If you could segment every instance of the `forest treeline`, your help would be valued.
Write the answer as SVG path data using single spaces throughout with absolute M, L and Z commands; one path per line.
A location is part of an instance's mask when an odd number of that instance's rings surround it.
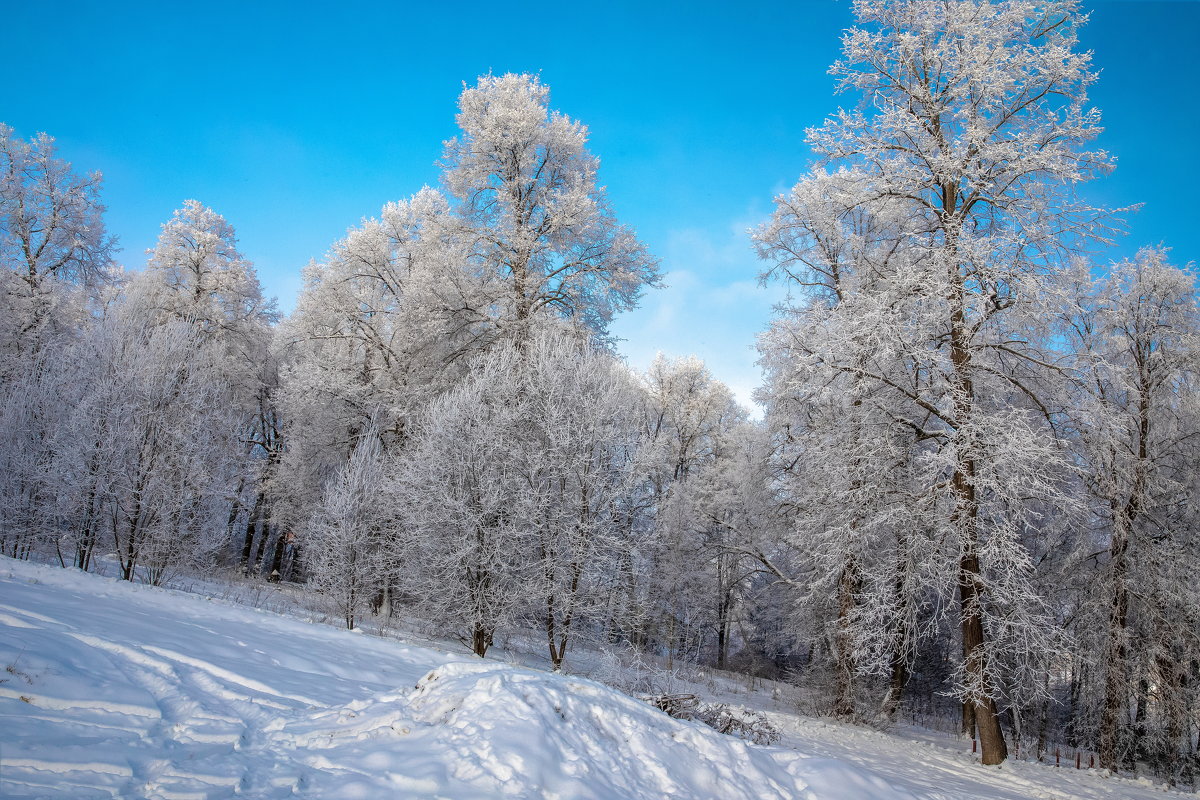
M 848 104 L 807 134 L 815 162 L 750 237 L 763 261 L 762 280 L 786 283 L 791 297 L 760 338 L 763 420 L 753 420 L 697 358 L 662 359 L 640 374 L 615 356 L 608 323 L 659 283 L 658 262 L 609 207 L 583 125 L 551 109 L 547 87 L 531 75 L 483 76 L 459 97 L 458 136 L 445 143 L 441 182 L 366 218 L 306 269 L 303 293 L 286 319 L 267 300 L 226 219 L 190 199 L 166 222 L 143 270 L 123 272 L 104 226 L 100 175 L 74 172 L 44 133 L 27 140 L 0 126 L 0 546 L 8 557 L 49 559 L 86 570 L 110 556 L 126 579 L 159 583 L 177 571 L 303 581 L 321 593 L 347 625 L 392 610 L 431 621 L 482 656 L 503 631 L 536 630 L 555 668 L 581 640 L 797 682 L 817 691 L 827 712 L 847 719 L 890 720 L 906 709 L 957 716 L 989 764 L 1003 762 L 1012 743 L 1090 748 L 1110 770 L 1145 769 L 1193 784 L 1200 719 L 1200 546 L 1197 542 L 1200 332 L 1194 275 L 1159 245 L 1112 264 L 1099 256 L 1121 229 L 1123 211 L 1092 207 L 1077 188 L 1112 169 L 1113 157 L 1091 145 L 1101 128 L 1085 93 L 1097 77 L 1075 34 L 1085 18 L 1074 2 L 858 0 L 832 75 Z

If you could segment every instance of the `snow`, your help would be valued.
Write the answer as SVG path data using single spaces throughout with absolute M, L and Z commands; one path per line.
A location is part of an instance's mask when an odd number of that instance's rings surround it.
M 947 747 L 776 712 L 772 716 L 790 747 L 759 747 L 665 715 L 600 683 L 340 630 L 203 597 L 5 559 L 0 566 L 0 781 L 0 795 L 9 798 L 160 798 L 277 797 L 380 798 L 680 798 L 850 800 L 1051 798 L 1058 800 L 1165 797 L 1162 790 L 1135 782 L 1018 763 L 991 770 Z

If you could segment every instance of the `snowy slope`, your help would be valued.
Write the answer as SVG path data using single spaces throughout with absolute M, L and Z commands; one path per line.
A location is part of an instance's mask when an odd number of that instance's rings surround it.
M 960 757 L 878 734 L 778 718 L 805 750 L 755 747 L 696 724 L 679 722 L 598 683 L 388 641 L 179 593 L 4 559 L 0 566 L 0 742 L 0 797 L 129 797 L 162 798 L 245 797 L 444 798 L 784 798 L 866 800 L 1041 797 L 1062 798 L 1164 797 L 1161 792 L 1131 782 L 1058 775 L 1027 764 L 1024 772 L 985 770 Z

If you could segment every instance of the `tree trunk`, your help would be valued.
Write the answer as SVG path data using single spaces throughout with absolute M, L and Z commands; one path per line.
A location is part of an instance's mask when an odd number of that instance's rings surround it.
M 855 712 L 854 679 L 856 668 L 854 653 L 854 637 L 851 625 L 857 596 L 861 590 L 861 578 L 855 557 L 851 554 L 846 560 L 838 582 L 838 596 L 839 604 L 836 639 L 836 666 L 834 712 L 835 717 L 848 719 L 853 717 Z
M 248 517 L 241 557 L 241 570 L 243 574 L 250 574 L 250 561 L 257 528 L 261 519 L 262 509 L 265 499 L 264 491 L 258 491 L 254 505 Z
M 727 669 L 731 620 L 732 592 L 723 585 L 724 581 L 718 580 L 720 593 L 717 611 L 717 633 L 718 639 L 717 668 L 723 670 Z
M 967 699 L 972 703 L 974 720 L 980 742 L 981 762 L 985 765 L 1001 764 L 1007 757 L 1007 748 L 1000 725 L 998 710 L 995 701 L 990 696 L 990 677 L 984 651 L 984 632 L 980 610 L 977 586 L 979 567 L 977 556 L 972 553 L 963 557 L 961 566 L 962 632 L 968 678 L 972 684 L 972 696 Z
M 235 526 L 237 518 L 242 508 L 241 497 L 245 484 L 244 476 L 239 482 L 230 505 L 230 512 L 227 518 L 226 541 L 226 546 L 232 545 L 235 541 L 234 536 Z
M 287 542 L 287 535 L 285 531 L 280 530 L 277 535 L 272 559 L 268 576 L 268 580 L 272 582 L 279 582 L 282 577 L 282 570 L 283 558 Z
M 474 654 L 482 658 L 485 656 L 488 649 L 492 643 L 492 631 L 481 623 L 477 622 L 473 625 L 472 638 L 472 647 Z
M 556 615 L 560 613 L 555 595 L 551 592 L 547 597 L 547 623 L 546 628 L 553 671 L 559 672 L 564 660 L 574 614 L 576 600 L 582 575 L 582 562 L 572 562 L 570 566 L 572 578 L 561 613 L 562 617 L 561 623 L 557 622 Z
M 563 658 L 563 651 L 557 647 L 556 630 L 556 601 L 554 592 L 547 593 L 546 604 L 545 630 L 547 634 L 548 648 L 553 671 L 556 672 L 560 671 Z
M 252 573 L 257 573 L 261 568 L 271 528 L 270 521 L 270 512 L 264 509 L 262 513 L 261 531 L 258 538 L 258 542 L 252 562 L 249 566 Z
M 85 571 L 89 570 L 97 535 L 96 530 L 96 521 L 98 517 L 96 510 L 96 494 L 94 486 L 89 491 L 84 519 L 80 526 L 74 565 L 78 568 Z
M 1113 591 L 1109 625 L 1109 641 L 1105 668 L 1105 692 L 1100 723 L 1098 756 L 1101 767 L 1116 772 L 1118 768 L 1118 739 L 1121 713 L 1127 703 L 1127 630 L 1128 598 L 1126 581 L 1127 569 L 1128 528 L 1125 514 L 1114 508 L 1114 524 L 1111 548 Z
M 996 704 L 990 696 L 992 689 L 985 652 L 985 635 L 982 616 L 981 579 L 982 572 L 978 554 L 978 499 L 976 493 L 977 468 L 975 443 L 969 433 L 963 438 L 963 427 L 969 427 L 976 411 L 974 388 L 971 373 L 971 355 L 966 322 L 965 279 L 955 265 L 953 277 L 955 293 L 951 298 L 951 322 L 950 355 L 953 368 L 951 397 L 960 440 L 957 445 L 955 470 L 951 482 L 956 501 L 952 520 L 960 538 L 959 584 L 961 607 L 961 633 L 968 690 L 967 700 L 973 705 L 974 726 L 978 731 L 981 748 L 981 762 L 987 766 L 1001 763 L 1007 758 L 1007 749 L 1001 729 Z M 955 187 L 948 185 L 945 189 L 945 209 L 955 209 Z M 950 252 L 954 251 L 953 232 L 949 230 Z M 964 708 L 964 723 L 968 714 Z
M 133 582 L 136 572 L 136 564 L 138 557 L 138 542 L 141 512 L 141 505 L 140 500 L 135 501 L 133 514 L 128 522 L 128 534 L 126 538 L 123 555 L 120 559 L 123 580 Z M 116 524 L 114 519 L 114 533 L 116 530 Z
M 885 717 L 889 720 L 893 720 L 900 706 L 904 689 L 909 679 L 908 664 L 908 645 L 910 633 L 906 616 L 902 613 L 898 617 L 890 661 L 890 679 L 882 710 Z M 903 532 L 897 531 L 897 557 L 892 589 L 894 601 L 899 608 L 906 608 L 905 576 L 909 556 L 907 536 Z
M 715 559 L 716 591 L 716 622 L 717 648 L 716 667 L 722 670 L 726 669 L 728 654 L 732 589 L 730 585 L 728 555 L 723 549 L 722 538 L 718 535 L 716 539 L 718 548 Z
M 897 646 L 893 651 L 891 660 L 889 685 L 883 706 L 883 714 L 889 720 L 893 720 L 900 706 L 904 689 L 908 681 L 907 661 L 901 646 Z

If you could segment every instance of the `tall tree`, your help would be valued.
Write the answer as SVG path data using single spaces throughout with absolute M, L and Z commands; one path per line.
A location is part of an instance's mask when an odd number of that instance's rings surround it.
M 366 219 L 332 247 L 324 260 L 305 268 L 306 284 L 293 315 L 282 325 L 278 342 L 283 375 L 281 397 L 289 433 L 289 446 L 280 463 L 286 479 L 278 485 L 284 518 L 299 524 L 327 481 L 340 470 L 360 435 L 375 421 L 384 453 L 399 450 L 407 439 L 411 422 L 425 403 L 455 385 L 471 355 L 491 342 L 475 279 L 463 269 L 467 253 L 455 235 L 447 200 L 436 190 L 424 189 L 408 200 L 386 204 L 378 219 Z
M 1200 407 L 1196 400 L 1200 350 L 1200 308 L 1196 305 L 1195 274 L 1172 267 L 1163 248 L 1146 248 L 1133 259 L 1116 263 L 1098 280 L 1080 279 L 1083 294 L 1064 331 L 1076 351 L 1075 404 L 1079 422 L 1077 442 L 1101 533 L 1101 542 L 1083 542 L 1080 555 L 1103 565 L 1085 594 L 1102 613 L 1081 615 L 1081 638 L 1090 646 L 1102 677 L 1096 740 L 1101 766 L 1114 770 L 1135 760 L 1153 760 L 1170 771 L 1185 763 L 1184 722 L 1196 702 L 1188 665 L 1200 660 L 1200 598 L 1190 588 L 1200 557 L 1190 532 L 1195 524 L 1195 470 L 1200 461 Z M 1161 726 L 1154 732 L 1155 714 Z
M 303 528 L 308 575 L 315 588 L 328 596 L 336 611 L 349 629 L 353 629 L 368 605 L 385 569 L 382 541 L 386 513 L 380 490 L 383 480 L 384 467 L 377 428 L 369 425 L 355 445 L 346 464 L 328 483 L 314 512 Z
M 231 507 L 226 528 L 231 541 L 240 512 L 246 507 L 246 546 L 261 526 L 265 538 L 270 515 L 267 505 L 268 492 L 282 449 L 276 417 L 275 394 L 278 383 L 278 361 L 272 357 L 272 327 L 278 319 L 274 300 L 265 298 L 253 265 L 239 250 L 234 229 L 223 216 L 195 200 L 187 200 L 162 227 L 156 246 L 150 253 L 145 280 L 140 282 L 139 300 L 147 316 L 162 321 L 179 321 L 195 330 L 197 339 L 196 358 L 204 357 L 207 361 L 192 368 L 206 370 L 223 388 L 223 404 L 240 419 L 239 430 L 246 444 L 241 453 L 243 469 L 236 486 L 224 492 Z
M 284 399 L 287 404 L 291 444 L 284 458 L 292 517 L 304 518 L 303 508 L 341 464 L 368 419 L 378 418 L 385 452 L 398 455 L 407 445 L 413 419 L 429 417 L 421 409 L 441 393 L 452 391 L 478 356 L 509 341 L 527 342 L 549 320 L 569 319 L 578 332 L 603 337 L 613 313 L 632 306 L 644 286 L 657 284 L 657 265 L 629 230 L 617 223 L 596 180 L 597 160 L 586 151 L 587 129 L 548 108 L 548 89 L 528 75 L 485 76 L 460 97 L 460 136 L 446 143 L 443 182 L 450 198 L 428 187 L 405 202 L 386 205 L 380 220 L 366 220 L 335 246 L 323 263 L 310 266 L 297 313 L 285 327 Z M 486 649 L 487 633 L 475 645 Z
M 257 340 L 262 338 L 262 329 L 277 320 L 273 302 L 265 299 L 253 266 L 238 249 L 235 231 L 224 217 L 195 200 L 187 200 L 163 226 L 157 243 L 150 255 L 147 270 L 157 278 L 155 296 L 146 300 L 155 304 L 159 312 L 185 321 L 196 327 L 203 338 L 220 342 L 232 358 L 245 362 L 260 356 Z
M 81 175 L 74 173 L 70 164 L 58 157 L 53 138 L 41 132 L 27 142 L 16 136 L 12 128 L 0 122 L 0 304 L 0 346 L 6 363 L 23 351 L 27 356 L 39 350 L 48 328 L 79 323 L 69 304 L 78 298 L 67 287 L 76 287 L 91 295 L 109 280 L 115 240 L 107 234 L 103 221 L 104 208 L 99 196 L 102 180 L 100 172 Z M 0 377 L 10 378 L 20 367 L 0 362 Z
M 696 504 L 697 496 L 687 485 L 723 452 L 732 450 L 732 432 L 745 422 L 746 414 L 728 390 L 697 357 L 670 360 L 660 355 L 645 374 L 644 437 L 646 441 L 640 461 L 648 483 L 654 535 L 646 554 L 648 574 L 643 582 L 656 612 L 650 635 L 667 650 L 669 658 L 682 657 L 697 658 L 706 641 L 720 639 L 710 635 L 720 627 L 716 614 L 721 604 L 712 600 L 723 591 L 709 567 L 717 568 L 721 561 L 707 562 L 714 552 L 709 546 L 714 523 L 702 516 Z
M 1086 107 L 1086 89 L 1094 80 L 1089 54 L 1076 52 L 1079 13 L 1075 2 L 990 2 L 928 3 L 903 0 L 858 0 L 853 7 L 860 23 L 843 37 L 843 57 L 831 68 L 842 90 L 857 92 L 862 102 L 809 131 L 809 143 L 826 164 L 843 170 L 856 189 L 842 213 L 883 203 L 898 205 L 905 229 L 893 246 L 905 253 L 887 273 L 871 275 L 872 289 L 855 291 L 869 306 L 858 308 L 842 297 L 839 316 L 858 314 L 864 336 L 841 336 L 820 357 L 837 370 L 855 375 L 893 396 L 889 402 L 927 443 L 928 490 L 935 499 L 943 575 L 956 575 L 963 661 L 956 685 L 979 730 L 984 764 L 998 764 L 1008 755 L 996 705 L 1004 692 L 997 673 L 1013 649 L 1032 658 L 1052 631 L 1029 585 L 1031 562 L 1023 537 L 1038 526 L 1030 496 L 1052 503 L 1059 499 L 1053 464 L 1063 465 L 1043 421 L 1053 414 L 1039 396 L 1039 383 L 1053 365 L 1042 323 L 1052 287 L 1068 256 L 1102 225 L 1104 215 L 1076 198 L 1073 187 L 1110 167 L 1106 153 L 1084 149 L 1098 131 L 1098 114 Z M 908 363 L 917 381 L 897 381 L 896 366 Z M 807 234 L 798 239 L 803 247 L 819 248 L 820 240 Z
M 547 313 L 566 318 L 597 335 L 604 336 L 614 313 L 634 307 L 643 287 L 658 285 L 657 261 L 649 255 L 632 231 L 617 222 L 602 187 L 596 183 L 598 160 L 587 151 L 587 127 L 549 108 L 549 90 L 535 75 L 485 75 L 461 94 L 457 121 L 463 133 L 445 143 L 443 182 L 454 200 L 462 226 L 472 242 L 472 267 L 483 279 L 489 295 L 488 309 L 499 329 L 522 328 L 535 315 Z
M 58 156 L 53 138 L 43 133 L 25 142 L 8 126 L 0 123 L 0 416 L 4 420 L 0 457 L 0 547 L 12 555 L 30 556 L 36 543 L 44 544 L 57 530 L 52 452 L 48 447 L 64 424 L 79 387 L 62 382 L 62 351 L 71 346 L 87 323 L 88 302 L 96 300 L 113 277 L 111 259 L 116 242 L 105 231 L 100 193 L 101 174 L 78 175 Z
M 578 631 L 603 617 L 608 579 L 627 541 L 623 512 L 639 485 L 633 468 L 638 448 L 635 381 L 620 362 L 553 326 L 519 341 L 506 342 L 476 357 L 470 373 L 458 386 L 428 405 L 411 447 L 404 453 L 401 477 L 392 493 L 401 505 L 397 558 L 408 564 L 400 587 L 436 618 L 456 625 L 477 655 L 484 655 L 501 627 L 522 616 L 543 629 L 552 666 L 559 669 Z

